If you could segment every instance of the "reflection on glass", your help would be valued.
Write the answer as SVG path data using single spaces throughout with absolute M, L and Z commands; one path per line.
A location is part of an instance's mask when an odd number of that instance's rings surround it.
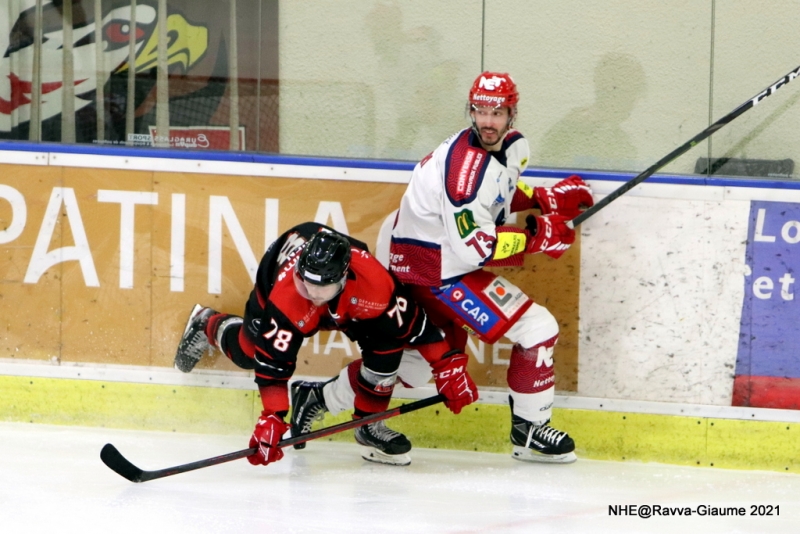
M 609 52 L 603 56 L 595 67 L 593 79 L 595 99 L 591 105 L 577 108 L 571 111 L 545 133 L 538 156 L 545 165 L 556 167 L 575 168 L 617 169 L 638 168 L 637 150 L 630 135 L 622 128 L 622 124 L 629 118 L 637 103 L 646 92 L 646 82 L 644 72 L 638 60 L 630 55 Z

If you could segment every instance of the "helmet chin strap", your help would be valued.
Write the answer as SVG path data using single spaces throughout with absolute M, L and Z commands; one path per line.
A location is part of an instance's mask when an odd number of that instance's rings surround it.
M 506 134 L 513 126 L 514 120 L 515 122 L 517 112 L 515 107 L 513 108 L 509 108 L 509 118 L 507 122 L 506 130 Z

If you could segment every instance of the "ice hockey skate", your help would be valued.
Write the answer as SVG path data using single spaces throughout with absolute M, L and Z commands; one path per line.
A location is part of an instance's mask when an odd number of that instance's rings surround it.
M 174 363 L 175 368 L 185 373 L 191 372 L 196 365 L 208 350 L 210 346 L 205 331 L 209 318 L 218 312 L 212 309 L 196 304 L 191 311 L 175 356 Z
M 321 382 L 297 381 L 291 384 L 291 395 L 292 413 L 290 421 L 291 425 L 291 436 L 294 437 L 311 432 L 311 428 L 314 421 L 318 421 L 323 419 L 324 415 L 328 410 L 323 397 L 323 387 L 325 383 Z M 299 443 L 292 446 L 296 449 L 304 449 L 307 443 Z
M 362 456 L 367 461 L 392 465 L 406 466 L 412 462 L 408 453 L 411 449 L 411 444 L 405 435 L 390 429 L 386 426 L 384 420 L 362 426 L 356 429 L 354 435 L 357 442 L 365 447 Z
M 577 460 L 574 450 L 575 446 L 573 441 L 566 432 L 560 431 L 549 426 L 548 421 L 540 425 L 536 425 L 512 414 L 511 440 L 513 447 L 512 457 L 517 460 L 544 463 L 571 463 Z

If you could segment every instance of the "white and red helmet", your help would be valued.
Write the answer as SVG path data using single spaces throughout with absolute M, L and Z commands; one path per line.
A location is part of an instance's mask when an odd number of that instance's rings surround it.
M 519 94 L 515 83 L 509 74 L 503 73 L 485 71 L 476 78 L 469 92 L 469 106 L 471 109 L 475 107 L 491 107 L 496 108 L 507 107 L 511 111 L 511 115 L 514 115 L 519 98 Z

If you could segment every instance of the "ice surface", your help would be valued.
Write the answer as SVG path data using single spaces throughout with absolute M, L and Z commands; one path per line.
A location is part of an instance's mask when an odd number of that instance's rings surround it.
M 505 455 L 424 449 L 412 449 L 412 464 L 405 468 L 363 462 L 357 444 L 314 441 L 303 451 L 288 450 L 284 460 L 266 467 L 252 467 L 245 459 L 135 485 L 108 469 L 98 458 L 103 445 L 110 441 L 136 466 L 152 471 L 247 448 L 247 436 L 218 436 L 50 426 L 0 422 L 0 533 L 252 533 L 335 532 L 358 533 L 518 533 L 691 532 L 718 533 L 745 532 L 794 532 L 800 522 L 800 475 L 779 473 L 580 460 L 572 465 L 543 465 L 518 462 Z M 744 507 L 749 515 L 751 505 L 780 505 L 778 517 L 653 517 L 648 519 L 609 515 L 609 505 L 634 505 Z

